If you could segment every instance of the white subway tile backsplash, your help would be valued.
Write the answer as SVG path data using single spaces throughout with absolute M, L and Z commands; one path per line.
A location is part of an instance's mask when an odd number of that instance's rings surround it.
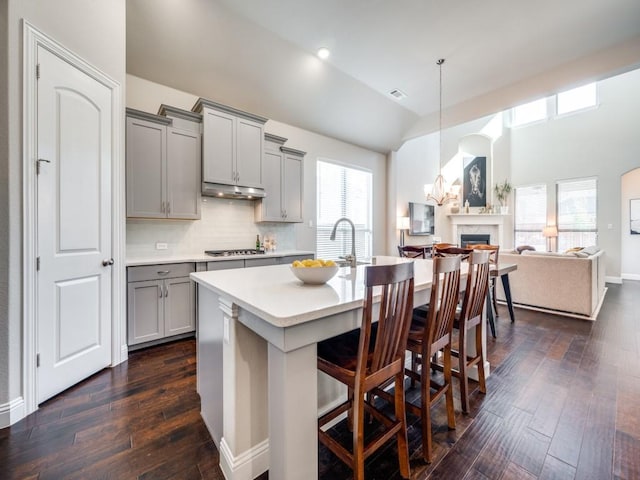
M 255 248 L 256 235 L 260 235 L 261 241 L 266 234 L 276 238 L 278 250 L 291 250 L 296 248 L 295 224 L 254 223 L 254 205 L 253 201 L 202 197 L 201 220 L 172 220 L 128 219 L 126 232 L 127 256 L 142 256 L 146 255 L 167 256 L 198 253 L 211 249 L 215 250 L 243 248 Z M 159 251 L 155 248 L 157 242 L 168 243 L 168 249 Z

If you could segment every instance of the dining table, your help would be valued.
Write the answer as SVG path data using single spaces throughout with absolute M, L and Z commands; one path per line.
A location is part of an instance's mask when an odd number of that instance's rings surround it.
M 295 277 L 288 264 L 249 268 L 191 273 L 197 287 L 197 388 L 201 398 L 201 415 L 220 453 L 220 467 L 227 479 L 253 479 L 268 470 L 270 478 L 282 480 L 314 479 L 318 477 L 317 417 L 344 399 L 346 392 L 317 371 L 317 342 L 360 327 L 363 306 L 365 265 L 340 268 L 335 276 L 323 285 L 307 285 Z M 428 304 L 433 272 L 431 259 L 407 259 L 389 256 L 378 256 L 371 259 L 372 264 L 391 264 L 414 261 L 414 306 Z M 484 366 L 486 376 L 490 375 L 490 366 L 487 360 Z M 374 292 L 374 309 L 381 296 Z M 466 263 L 461 271 L 466 276 Z

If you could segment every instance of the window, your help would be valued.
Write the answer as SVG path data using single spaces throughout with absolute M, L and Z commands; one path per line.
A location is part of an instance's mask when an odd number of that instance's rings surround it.
M 348 217 L 355 225 L 356 233 L 356 258 L 372 257 L 372 176 L 371 172 L 347 167 L 319 160 L 317 164 L 317 254 L 319 258 L 330 259 L 336 259 L 351 252 L 351 228 L 347 222 L 341 222 L 338 228 L 335 242 L 329 239 L 330 233 L 336 221 L 342 217 Z
M 529 123 L 542 120 L 547 117 L 547 98 L 543 98 L 538 100 L 531 102 L 512 108 L 512 126 L 520 126 Z
M 557 223 L 559 235 L 558 240 L 558 251 L 562 252 L 573 247 L 584 247 L 597 244 L 597 180 L 592 178 L 557 182 Z
M 563 92 L 557 95 L 557 114 L 560 115 L 595 106 L 596 104 L 596 83 L 592 83 L 587 85 Z
M 546 225 L 547 213 L 547 198 L 546 185 L 532 185 L 534 186 L 515 187 L 515 222 L 514 243 L 516 247 L 522 245 L 530 245 L 541 251 L 547 250 L 546 245 L 546 240 L 542 234 L 542 230 Z

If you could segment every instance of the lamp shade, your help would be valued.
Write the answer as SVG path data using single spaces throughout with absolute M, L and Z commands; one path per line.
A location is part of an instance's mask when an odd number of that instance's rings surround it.
M 409 217 L 403 217 L 405 216 L 401 217 L 397 217 L 397 229 L 402 230 L 408 230 L 410 226 L 410 221 Z
M 551 226 L 546 226 L 543 228 L 542 235 L 546 238 L 553 238 L 558 237 L 558 231 L 557 226 L 553 225 Z

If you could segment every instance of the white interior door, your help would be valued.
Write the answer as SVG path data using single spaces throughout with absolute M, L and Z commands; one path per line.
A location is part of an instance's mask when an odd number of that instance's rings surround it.
M 109 262 L 112 256 L 111 233 L 111 205 L 112 117 L 111 90 L 44 48 L 39 46 L 37 53 L 40 73 L 37 91 L 37 138 L 38 148 L 37 203 L 37 254 L 39 258 L 37 277 L 37 325 L 39 364 L 37 379 L 38 404 L 111 364 L 111 269 Z

